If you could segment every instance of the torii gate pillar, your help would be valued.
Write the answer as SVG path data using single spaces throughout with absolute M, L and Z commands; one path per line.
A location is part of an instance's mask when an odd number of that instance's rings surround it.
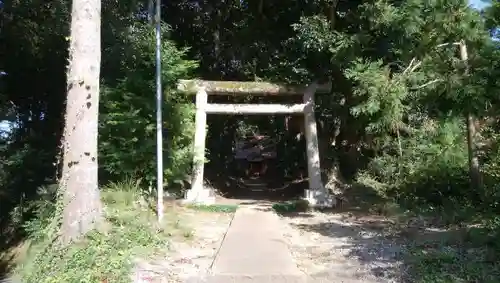
M 315 94 L 318 86 L 314 83 L 305 90 L 303 97 L 303 103 L 305 104 L 304 115 L 304 123 L 306 143 L 307 164 L 309 183 L 309 188 L 305 190 L 304 198 L 313 206 L 332 206 L 329 202 L 330 198 L 327 193 L 327 191 L 323 184 L 321 176 L 321 171 L 318 140 L 317 133 L 317 128 L 315 116 Z

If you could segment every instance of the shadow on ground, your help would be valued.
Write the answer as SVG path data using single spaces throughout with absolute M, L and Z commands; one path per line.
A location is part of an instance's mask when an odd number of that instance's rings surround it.
M 207 178 L 215 189 L 216 188 L 218 194 L 227 199 L 234 199 L 250 201 L 270 201 L 275 202 L 296 199 L 303 195 L 304 190 L 307 188 L 308 184 L 307 179 L 301 180 L 290 178 L 280 178 L 279 176 L 252 178 L 240 178 L 223 174 L 219 172 L 210 172 L 213 170 L 207 170 Z
M 399 263 L 402 255 L 402 245 L 392 237 L 389 237 L 383 233 L 382 229 L 373 227 L 374 223 L 369 226 L 344 223 L 341 220 L 337 221 L 331 219 L 327 222 L 304 224 L 305 223 L 291 225 L 303 231 L 316 233 L 329 238 L 339 239 L 339 241 L 332 241 L 332 248 L 343 251 L 343 256 L 347 259 L 355 259 L 363 265 L 368 267 L 374 276 L 399 282 L 404 273 Z M 321 276 L 321 274 L 317 274 L 314 276 Z M 312 221 L 308 218 L 307 222 Z
M 391 204 L 366 187 L 352 186 L 344 195 L 345 201 L 342 206 L 334 209 L 312 212 L 299 212 L 281 213 L 293 227 L 304 232 L 323 236 L 323 241 L 330 243 L 330 248 L 343 251 L 342 255 L 347 259 L 355 259 L 370 270 L 371 274 L 385 282 L 500 282 L 500 262 L 497 257 L 500 246 L 497 242 L 500 232 L 480 226 L 455 225 L 446 227 L 436 220 L 405 215 Z M 317 274 L 313 277 L 326 276 L 326 274 Z

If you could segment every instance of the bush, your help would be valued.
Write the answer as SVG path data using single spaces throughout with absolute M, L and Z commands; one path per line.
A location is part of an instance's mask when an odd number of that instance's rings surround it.
M 401 204 L 408 207 L 415 207 L 422 206 L 433 207 L 454 206 L 460 204 L 472 205 L 473 201 L 478 201 L 477 192 L 471 192 L 469 188 L 468 171 L 468 158 L 466 146 L 463 136 L 464 131 L 458 119 L 444 122 L 431 129 L 420 129 L 414 136 L 404 140 L 403 147 L 404 151 L 402 156 L 386 154 L 377 157 L 372 160 L 365 171 L 358 175 L 358 182 L 374 188 L 382 194 L 395 198 Z
M 308 201 L 303 199 L 298 199 L 300 200 L 289 201 L 287 202 L 277 203 L 272 206 L 272 209 L 277 213 L 281 215 L 289 213 L 304 212 L 306 212 L 310 210 L 310 205 Z
M 124 38 L 124 51 L 121 60 L 121 69 L 126 76 L 116 83 L 110 82 L 103 87 L 101 100 L 99 140 L 101 175 L 108 180 L 119 180 L 127 176 L 137 176 L 148 182 L 154 180 L 156 175 L 156 105 L 155 94 L 156 90 L 155 73 L 155 32 L 149 25 L 141 24 L 135 24 Z M 182 59 L 185 54 L 186 49 L 177 49 L 171 41 L 166 40 L 162 41 L 162 82 L 164 90 L 163 109 L 164 151 L 164 173 L 167 185 L 184 179 L 184 174 L 188 171 L 191 161 L 192 141 L 194 134 L 194 107 L 189 97 L 176 91 L 176 83 L 178 79 L 187 77 L 196 66 L 195 62 Z M 167 36 L 168 29 L 165 25 L 162 32 Z

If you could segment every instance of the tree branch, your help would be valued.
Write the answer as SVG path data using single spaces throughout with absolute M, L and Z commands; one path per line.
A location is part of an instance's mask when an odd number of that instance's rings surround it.
M 424 88 L 435 83 L 440 82 L 443 80 L 441 79 L 435 79 L 433 80 L 428 82 L 413 89 L 414 90 L 416 90 Z
M 437 45 L 436 48 L 446 47 L 451 46 L 458 46 L 462 43 L 458 42 L 454 42 L 452 43 L 445 43 Z
M 403 71 L 403 75 L 414 72 L 417 68 L 421 66 L 422 62 L 421 61 L 417 61 L 418 60 L 414 57 L 410 62 L 410 63 L 407 68 Z M 413 64 L 416 62 L 418 62 L 415 65 Z
M 415 72 L 414 71 L 421 66 L 422 62 L 423 61 L 417 61 L 415 56 L 410 62 L 409 66 L 403 71 L 403 74 Z M 436 48 L 440 48 L 450 46 L 459 46 L 462 44 L 459 42 L 453 42 L 451 43 L 445 43 L 437 45 Z

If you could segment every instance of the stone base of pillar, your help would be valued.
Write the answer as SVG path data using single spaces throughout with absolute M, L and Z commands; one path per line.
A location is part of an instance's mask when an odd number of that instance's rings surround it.
M 330 195 L 326 190 L 327 189 L 306 189 L 305 192 L 304 196 L 304 200 L 308 201 L 310 207 L 317 208 L 330 208 L 335 207 L 336 203 L 336 199 L 331 196 Z
M 188 204 L 196 204 L 209 205 L 213 205 L 215 202 L 215 197 L 210 189 L 207 189 L 202 187 L 200 188 L 193 188 L 186 191 L 184 198 L 183 203 Z

